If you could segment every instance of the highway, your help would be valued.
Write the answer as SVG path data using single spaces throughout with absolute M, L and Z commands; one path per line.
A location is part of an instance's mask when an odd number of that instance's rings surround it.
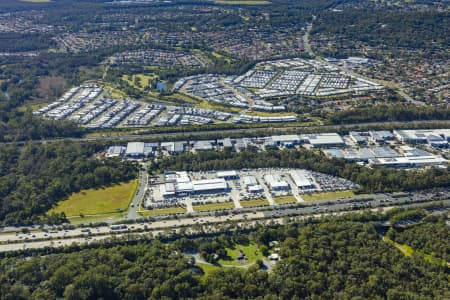
M 0 142 L 0 144 L 23 144 L 30 141 L 44 143 L 68 141 L 82 142 L 83 141 L 121 141 L 125 142 L 137 139 L 160 139 L 164 141 L 171 141 L 171 138 L 178 137 L 183 137 L 183 139 L 188 139 L 191 137 L 216 134 L 224 134 L 231 136 L 234 134 L 246 134 L 250 137 L 255 133 L 266 131 L 268 135 L 289 131 L 288 132 L 296 131 L 301 132 L 302 130 L 309 133 L 320 132 L 336 132 L 343 129 L 347 130 L 358 129 L 362 127 L 377 126 L 388 126 L 394 128 L 398 125 L 411 124 L 424 124 L 440 123 L 447 126 L 450 124 L 450 120 L 419 120 L 417 121 L 401 121 L 379 122 L 369 122 L 353 124 L 333 125 L 298 126 L 270 127 L 231 129 L 219 129 L 195 131 L 183 132 L 155 133 L 143 134 L 128 134 L 111 136 L 107 135 L 91 137 L 69 138 L 58 138 L 39 140 L 32 140 L 9 142 Z
M 111 226 L 101 226 L 93 228 L 85 227 L 67 230 L 34 230 L 28 233 L 23 233 L 16 228 L 16 232 L 8 231 L 0 234 L 0 252 L 21 250 L 27 248 L 57 247 L 74 243 L 83 243 L 102 240 L 114 236 L 119 236 L 131 233 L 148 235 L 149 233 L 154 234 L 186 228 L 191 231 L 197 224 L 211 224 L 209 231 L 219 227 L 217 225 L 229 222 L 235 222 L 245 224 L 252 222 L 272 221 L 294 216 L 312 217 L 371 209 L 375 211 L 379 211 L 398 206 L 418 206 L 437 201 L 446 205 L 447 209 L 450 204 L 450 198 L 448 193 L 441 194 L 433 193 L 407 195 L 399 197 L 383 194 L 365 197 L 372 200 L 365 200 L 350 201 L 350 199 L 338 199 L 334 201 L 322 202 L 312 202 L 308 205 L 296 207 L 284 207 L 278 206 L 269 210 L 237 210 L 227 215 L 217 216 L 198 214 L 184 218 L 172 219 L 162 219 L 152 222 L 142 222 L 128 225 L 124 224 L 122 229 L 112 230 Z

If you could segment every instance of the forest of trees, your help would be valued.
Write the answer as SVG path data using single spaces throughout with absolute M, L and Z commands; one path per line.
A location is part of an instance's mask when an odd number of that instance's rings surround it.
M 65 216 L 51 216 L 47 219 L 42 219 L 43 214 L 59 201 L 73 193 L 83 189 L 105 186 L 135 178 L 137 173 L 137 168 L 132 162 L 123 162 L 119 159 L 113 159 L 104 161 L 93 158 L 93 153 L 104 149 L 104 145 L 92 143 L 79 143 L 67 142 L 44 144 L 30 143 L 22 147 L 11 145 L 0 145 L 0 224 L 7 225 L 56 222 Z
M 370 108 L 357 108 L 350 110 L 340 111 L 336 112 L 329 116 L 327 116 L 333 124 L 347 124 L 367 122 L 400 121 L 431 120 L 450 120 L 450 109 L 443 107 L 419 107 L 411 105 L 378 105 Z
M 379 215 L 352 215 L 305 222 L 301 224 L 263 226 L 247 231 L 193 239 L 182 237 L 167 244 L 162 240 L 143 241 L 133 245 L 121 245 L 111 246 L 101 245 L 72 252 L 41 255 L 37 252 L 33 255 L 11 257 L 0 260 L 0 298 L 7 299 L 82 299 L 229 299 L 424 299 L 445 299 L 450 296 L 448 290 L 449 280 L 447 267 L 427 261 L 418 256 L 406 257 L 392 245 L 384 241 L 377 230 Z M 260 248 L 265 247 L 273 240 L 279 241 L 281 259 L 269 273 L 256 264 L 246 269 L 230 268 L 220 268 L 205 275 L 195 263 L 195 258 L 185 253 L 204 253 L 206 249 L 223 249 L 238 243 L 244 244 L 250 242 L 256 243 Z M 418 230 L 413 235 L 419 240 L 429 240 L 429 233 L 425 230 Z M 449 251 L 447 243 L 444 250 Z
M 160 160 L 153 166 L 155 170 L 187 170 L 191 171 L 232 169 L 277 167 L 286 168 L 302 168 L 316 171 L 348 179 L 360 185 L 359 192 L 368 193 L 381 192 L 410 191 L 440 187 L 450 187 L 450 169 L 434 168 L 423 170 L 400 170 L 385 168 L 370 169 L 353 163 L 349 163 L 342 159 L 330 159 L 323 154 L 304 149 L 292 150 L 271 150 L 260 152 L 249 150 L 237 153 L 228 151 L 220 152 L 213 151 L 209 152 L 202 152 L 195 154 L 187 153 Z
M 405 228 L 391 227 L 387 233 L 387 236 L 391 239 L 401 244 L 406 244 L 417 250 L 418 250 L 437 258 L 442 259 L 448 262 L 450 261 L 450 231 L 446 222 L 445 216 L 437 217 L 439 216 L 427 216 L 425 222 L 409 227 Z
M 360 41 L 375 47 L 381 45 L 388 48 L 395 47 L 414 49 L 445 49 L 450 43 L 450 39 L 447 33 L 450 26 L 449 12 L 425 11 L 413 11 L 409 12 L 405 11 L 388 11 L 380 9 L 345 9 L 344 11 L 338 12 L 329 10 L 322 13 L 314 24 L 312 34 L 327 34 L 340 35 L 342 38 L 354 41 Z

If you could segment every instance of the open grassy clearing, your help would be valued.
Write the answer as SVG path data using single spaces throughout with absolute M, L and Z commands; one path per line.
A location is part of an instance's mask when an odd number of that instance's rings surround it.
M 431 254 L 425 253 L 419 250 L 416 250 L 410 246 L 406 244 L 401 244 L 394 241 L 390 239 L 385 236 L 384 241 L 392 245 L 398 249 L 407 257 L 411 257 L 414 255 L 420 257 L 425 261 L 432 264 L 436 264 L 440 265 L 447 266 L 450 264 L 443 259 L 442 259 L 435 257 Z
M 111 213 L 95 215 L 91 215 L 80 217 L 81 216 L 76 216 L 70 217 L 68 218 L 71 224 L 78 224 L 85 223 L 83 224 L 100 222 L 113 221 L 118 221 L 127 214 L 124 212 L 120 212 L 122 213 Z
M 269 202 L 265 199 L 256 199 L 254 200 L 248 200 L 242 201 L 241 199 L 240 203 L 242 206 L 243 207 L 247 207 L 264 206 L 268 206 L 269 204 Z
M 298 202 L 294 196 L 281 196 L 279 197 L 274 197 L 273 200 L 278 204 L 290 204 Z
M 237 113 L 242 111 L 242 109 L 235 107 L 224 106 L 206 101 L 207 100 L 204 100 L 196 105 L 197 107 L 205 109 L 209 109 L 222 111 L 229 112 L 233 112 Z
M 249 243 L 248 245 L 244 245 L 238 244 L 233 247 L 235 248 L 226 248 L 228 259 L 221 259 L 217 262 L 223 266 L 235 266 L 250 265 L 255 264 L 256 260 L 264 258 L 262 254 L 254 243 Z M 247 260 L 239 260 L 235 259 L 240 255 L 240 249 L 245 256 Z
M 198 104 L 199 102 L 199 101 L 189 96 L 182 93 L 175 93 L 175 94 L 168 96 L 164 96 L 162 99 L 169 101 L 177 102 L 184 102 L 192 104 Z
M 235 60 L 227 56 L 225 56 L 219 53 L 215 52 L 211 52 L 212 55 L 216 58 L 220 60 L 224 60 L 229 64 L 233 62 Z
M 105 188 L 84 190 L 73 194 L 66 200 L 60 201 L 55 208 L 52 208 L 49 213 L 54 212 L 58 213 L 63 212 L 69 217 L 84 215 L 96 215 L 121 212 L 127 209 L 131 200 L 135 193 L 138 182 L 136 179 L 127 183 L 123 183 Z
M 115 98 L 124 99 L 122 98 L 127 98 L 127 94 L 118 88 L 108 83 L 105 83 L 100 86 L 104 88 L 105 89 L 110 91 L 111 97 Z
M 235 207 L 235 206 L 233 202 L 223 202 L 219 203 L 212 203 L 200 205 L 194 205 L 193 207 L 194 211 L 206 211 L 217 210 L 230 209 Z
M 354 192 L 350 190 L 346 191 L 341 191 L 329 192 L 313 194 L 310 195 L 308 194 L 301 195 L 302 199 L 305 201 L 329 200 L 335 199 L 343 197 L 350 197 L 355 196 Z
M 222 269 L 220 268 L 222 267 L 210 264 L 201 263 L 197 262 L 196 265 L 202 269 L 204 273 L 204 278 L 205 278 L 215 271 Z
M 186 213 L 186 208 L 182 207 L 169 207 L 171 208 L 166 208 L 147 210 L 141 210 L 140 213 L 142 216 L 146 216 L 150 217 L 154 216 L 163 215 L 177 214 Z
M 128 75 L 123 75 L 121 79 L 128 83 L 131 86 L 137 89 L 142 90 L 148 88 L 153 80 L 158 78 L 159 77 L 155 74 L 148 74 L 150 75 L 142 74 L 133 74 L 130 79 Z M 140 84 L 137 84 L 136 80 L 140 82 Z

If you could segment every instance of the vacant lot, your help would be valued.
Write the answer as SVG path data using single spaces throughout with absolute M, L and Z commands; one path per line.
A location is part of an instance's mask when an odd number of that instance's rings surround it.
M 64 212 L 68 218 L 69 217 L 84 215 L 84 216 L 105 214 L 121 212 L 127 209 L 137 187 L 137 181 L 134 180 L 127 183 L 123 183 L 105 188 L 84 190 L 73 194 L 66 200 L 59 202 L 57 206 L 48 212 Z
M 221 203 L 212 203 L 200 205 L 194 205 L 193 207 L 194 211 L 205 211 L 220 210 L 233 208 L 235 207 L 233 202 L 223 202 Z
M 304 201 L 308 201 L 325 200 L 330 200 L 339 198 L 344 197 L 351 197 L 355 195 L 353 191 L 337 191 L 333 192 L 330 192 L 313 194 L 309 195 L 308 194 L 302 195 L 301 196 Z

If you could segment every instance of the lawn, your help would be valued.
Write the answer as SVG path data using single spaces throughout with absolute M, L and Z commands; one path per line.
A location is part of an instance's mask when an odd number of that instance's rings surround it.
M 83 216 L 84 217 L 76 216 L 70 217 L 68 218 L 71 224 L 78 224 L 85 223 L 83 224 L 100 222 L 113 221 L 118 221 L 126 215 L 125 211 L 120 213 L 111 213 L 95 215 Z
M 176 93 L 170 96 L 164 96 L 163 99 L 169 101 L 174 101 L 178 103 L 180 102 L 184 102 L 192 104 L 198 104 L 199 102 L 200 101 L 182 93 Z
M 232 63 L 233 61 L 233 59 L 229 57 L 228 57 L 216 52 L 211 52 L 212 55 L 216 58 L 220 60 L 224 60 L 228 63 Z
M 294 196 L 281 196 L 279 197 L 274 197 L 273 200 L 278 204 L 290 204 L 298 202 Z
M 200 205 L 194 205 L 193 207 L 194 211 L 208 211 L 217 210 L 230 209 L 235 207 L 234 203 L 232 202 L 223 202 L 219 203 L 212 203 Z
M 307 194 L 301 195 L 301 198 L 305 201 L 329 200 L 335 199 L 343 197 L 350 197 L 355 196 L 354 192 L 350 190 L 346 191 L 341 191 L 329 192 L 313 194 L 309 195 Z
M 244 245 L 238 244 L 232 249 L 230 248 L 226 248 L 228 259 L 221 259 L 217 262 L 223 266 L 239 266 L 253 264 L 259 259 L 263 259 L 264 258 L 262 254 L 254 243 L 249 243 L 248 245 Z M 239 250 L 242 250 L 248 260 L 242 261 L 235 260 L 240 253 Z
M 116 87 L 113 86 L 113 85 L 105 83 L 106 84 L 102 84 L 102 87 L 110 91 L 111 95 L 113 98 L 117 98 L 121 99 L 123 98 L 127 98 L 127 94 L 121 90 Z
M 140 90 L 144 90 L 146 88 L 151 84 L 152 80 L 156 79 L 159 77 L 155 74 L 146 75 L 144 74 L 135 74 L 131 76 L 131 80 L 129 80 L 127 75 L 123 75 L 122 77 L 122 81 L 123 80 L 129 84 L 129 85 L 134 87 L 135 88 Z M 135 79 L 139 79 L 140 81 L 140 86 L 136 85 L 135 83 Z
M 204 100 L 197 105 L 197 107 L 205 109 L 219 110 L 220 111 L 233 112 L 237 113 L 241 111 L 243 110 L 241 109 L 236 107 L 224 106 L 217 104 L 209 102 L 206 100 Z
M 208 276 L 213 272 L 221 269 L 221 267 L 219 266 L 213 265 L 211 264 L 199 263 L 197 261 L 196 265 L 202 269 L 206 278 Z
M 105 188 L 83 190 L 77 193 L 72 194 L 68 199 L 59 202 L 56 207 L 52 208 L 49 212 L 64 212 L 67 217 L 79 216 L 81 214 L 87 217 L 89 215 L 96 215 L 121 212 L 127 209 L 135 193 L 138 182 L 136 179 L 127 183 L 123 183 Z
M 172 207 L 168 208 L 165 208 L 148 210 L 144 210 L 140 211 L 140 213 L 142 216 L 153 217 L 151 216 L 166 215 L 175 214 L 186 213 L 186 208 L 182 207 Z
M 269 202 L 265 199 L 258 199 L 254 200 L 241 200 L 240 203 L 244 208 L 247 207 L 264 206 L 268 206 L 269 204 Z

